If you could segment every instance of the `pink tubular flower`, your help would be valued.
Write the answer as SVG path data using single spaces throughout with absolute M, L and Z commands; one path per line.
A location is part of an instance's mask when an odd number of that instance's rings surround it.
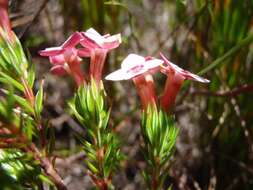
M 83 38 L 80 42 L 83 47 L 84 47 L 82 53 L 86 52 L 91 58 L 90 69 L 90 76 L 95 80 L 98 85 L 100 81 L 101 80 L 102 72 L 108 51 L 118 47 L 120 45 L 121 41 L 121 36 L 120 34 L 112 35 L 112 36 L 109 34 L 102 36 L 95 30 L 92 27 L 85 32 L 82 32 Z
M 161 56 L 164 61 L 164 65 L 161 70 L 161 71 L 167 75 L 167 78 L 164 90 L 162 97 L 161 95 L 160 103 L 162 107 L 165 111 L 169 111 L 172 105 L 174 105 L 176 97 L 185 79 L 186 80 L 192 80 L 204 83 L 209 83 L 210 81 L 206 79 L 196 75 L 188 71 L 184 70 L 171 62 L 161 53 L 160 54 Z
M 11 28 L 11 24 L 8 14 L 8 0 L 0 0 L 0 27 L 1 28 L 6 32 L 7 32 L 8 35 L 12 40 L 14 36 Z
M 149 57 L 145 59 L 144 57 L 134 54 L 129 54 L 123 61 L 121 65 L 121 69 L 118 70 L 108 75 L 105 79 L 114 81 L 123 80 L 133 79 L 133 81 L 136 87 L 142 103 L 144 109 L 146 109 L 149 105 L 154 106 L 156 105 L 156 100 L 157 98 L 155 92 L 155 88 L 153 79 L 151 73 L 156 70 L 163 64 L 163 60 L 156 59 Z
M 111 36 L 109 34 L 102 36 L 92 28 L 91 28 L 85 32 L 76 32 L 67 39 L 65 43 L 58 47 L 46 48 L 38 53 L 42 56 L 48 56 L 50 61 L 53 65 L 51 72 L 58 75 L 63 75 L 67 73 L 73 76 L 78 86 L 83 83 L 86 83 L 80 66 L 81 61 L 81 57 L 91 57 L 90 74 L 91 78 L 95 79 L 96 83 L 99 84 L 100 82 L 103 68 L 106 57 L 108 51 L 117 47 L 118 47 L 121 42 L 121 38 L 120 34 L 115 35 Z M 79 43 L 82 47 L 76 48 Z
M 46 49 L 39 52 L 40 56 L 48 56 L 50 61 L 53 65 L 52 69 L 51 67 L 51 72 L 57 75 L 63 75 L 67 73 L 73 76 L 78 86 L 86 82 L 84 78 L 82 70 L 81 72 L 80 61 L 81 61 L 80 56 L 84 57 L 88 57 L 89 55 L 86 50 L 81 49 L 77 49 L 76 46 L 81 40 L 83 36 L 78 32 L 76 32 L 68 38 L 62 45 L 58 47 L 46 48 Z
M 1 15 L 0 26 L 3 27 L 7 27 L 11 28 L 10 25 L 10 23 L 8 15 L 8 0 L 0 0 L 0 17 Z

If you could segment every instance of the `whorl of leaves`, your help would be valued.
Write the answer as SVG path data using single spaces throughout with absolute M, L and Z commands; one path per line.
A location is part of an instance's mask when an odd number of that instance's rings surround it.
M 179 129 L 175 127 L 174 118 L 170 115 L 169 117 L 168 113 L 164 112 L 153 107 L 148 107 L 148 109 L 143 112 L 141 124 L 141 130 L 144 142 L 142 149 L 147 165 L 147 169 L 143 172 L 144 178 L 147 183 L 149 188 L 154 189 L 158 188 L 159 189 L 162 187 L 164 179 L 167 177 L 168 173 L 169 164 L 169 160 L 172 156 L 175 148 L 176 139 L 179 131 Z
M 78 90 L 73 101 L 69 104 L 73 113 L 82 125 L 87 130 L 88 134 L 89 141 L 79 136 L 79 138 L 83 145 L 84 150 L 87 154 L 87 158 L 86 163 L 90 171 L 95 175 L 97 179 L 110 179 L 114 171 L 118 168 L 120 160 L 122 159 L 119 146 L 119 142 L 109 125 L 110 109 L 105 101 L 106 96 L 103 88 L 98 88 L 94 80 L 91 80 L 91 83 L 86 86 L 81 86 Z

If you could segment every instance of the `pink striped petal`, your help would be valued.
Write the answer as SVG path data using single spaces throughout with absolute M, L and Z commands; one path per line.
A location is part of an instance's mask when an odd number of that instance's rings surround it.
M 65 61 L 70 63 L 77 59 L 79 59 L 77 55 L 77 49 L 75 48 L 66 48 L 63 54 L 64 55 L 64 59 L 67 60 Z
M 145 59 L 145 61 L 148 61 L 153 59 L 153 57 L 151 56 L 146 56 Z
M 47 48 L 44 50 L 39 51 L 39 54 L 42 56 L 53 56 L 61 54 L 63 51 L 64 50 L 60 47 L 50 47 L 52 48 Z
M 116 48 L 119 47 L 119 46 L 121 42 L 117 41 L 113 42 L 107 43 L 105 43 L 102 45 L 103 49 L 111 50 Z
M 81 49 L 77 49 L 77 55 L 80 57 L 90 57 L 91 55 L 91 51 L 89 49 L 85 48 L 79 48 Z
M 120 45 L 121 41 L 121 36 L 122 35 L 118 34 L 112 36 L 109 34 L 105 34 L 107 35 L 102 36 L 95 30 L 92 28 L 91 28 L 87 30 L 88 31 L 82 33 L 84 37 L 85 38 L 81 40 L 81 44 L 85 47 L 90 48 L 88 49 L 97 48 L 101 48 L 110 50 L 116 48 Z
M 51 73 L 56 75 L 61 76 L 68 74 L 67 73 L 63 65 L 56 65 L 54 66 L 50 69 L 50 71 Z
M 39 54 L 42 56 L 55 56 L 61 54 L 62 54 L 67 50 L 70 48 L 74 48 L 80 41 L 83 37 L 80 33 L 81 32 L 76 32 L 68 38 L 63 44 L 62 46 L 56 47 L 47 48 L 44 50 L 39 51 Z
M 103 48 L 106 49 L 114 49 L 118 47 L 121 43 L 122 42 L 121 38 L 121 34 L 116 34 L 116 35 L 105 37 L 103 43 Z
M 63 54 L 59 54 L 61 55 L 51 56 L 49 58 L 50 63 L 54 64 L 55 65 L 61 65 L 65 63 L 66 62 Z
M 186 70 L 182 71 L 182 73 L 185 78 L 200 82 L 204 83 L 208 83 L 211 81 L 209 80 L 204 78 L 192 73 L 188 71 L 184 71 Z
M 61 47 L 64 48 L 72 47 L 70 48 L 72 48 L 76 46 L 80 41 L 83 37 L 80 33 L 81 32 L 76 32 L 70 36 L 63 44 Z
M 143 71 L 145 60 L 145 58 L 136 54 L 129 54 L 123 61 L 121 65 L 121 69 L 117 70 L 106 77 L 107 80 L 111 80 L 115 81 L 120 80 L 127 80 L 134 77 L 134 76 L 138 76 L 137 75 L 147 71 L 148 70 Z
M 101 46 L 100 46 L 90 39 L 85 36 L 80 42 L 81 45 L 86 48 L 90 49 L 101 48 Z
M 132 68 L 141 64 L 144 64 L 145 62 L 145 58 L 136 54 L 129 54 L 123 61 L 121 65 L 121 68 L 127 70 L 131 69 Z
M 110 74 L 105 78 L 108 80 L 114 80 L 112 81 L 121 80 L 127 80 L 133 78 L 137 76 L 145 73 L 149 71 L 153 70 L 163 64 L 163 61 L 161 60 L 152 58 L 147 61 L 145 61 L 145 58 L 136 54 L 130 54 L 124 59 L 121 65 L 121 69 L 118 70 Z
M 85 36 L 89 39 L 91 40 L 100 46 L 103 45 L 104 37 L 100 35 L 97 31 L 92 28 L 89 29 L 85 32 L 83 33 L 84 35 Z
M 180 74 L 187 79 L 196 81 L 204 83 L 208 83 L 210 82 L 209 80 L 192 73 L 188 71 L 183 69 L 169 61 L 161 52 L 160 54 L 166 65 L 164 69 L 165 69 L 165 72 L 176 72 Z
M 121 34 L 114 34 L 116 35 L 108 36 L 104 37 L 103 40 L 104 43 L 109 43 L 119 41 L 117 42 L 121 43 Z

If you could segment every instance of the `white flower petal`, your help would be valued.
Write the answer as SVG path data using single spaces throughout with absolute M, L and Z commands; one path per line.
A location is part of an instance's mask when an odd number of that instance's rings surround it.
M 181 74 L 185 77 L 187 78 L 185 79 L 190 79 L 200 82 L 204 83 L 208 83 L 210 82 L 209 80 L 199 76 L 186 70 L 185 70 L 170 62 L 168 62 L 170 67 L 171 67 L 176 71 Z
M 144 67 L 147 69 L 152 69 L 157 67 L 163 64 L 165 62 L 163 60 L 157 59 L 151 59 L 153 60 L 149 60 L 145 62 Z
M 97 31 L 92 28 L 88 29 L 85 33 L 84 31 L 85 36 L 97 43 L 98 45 L 102 46 L 104 42 L 104 37 L 100 35 Z
M 91 28 L 90 27 L 87 31 L 86 29 L 86 33 L 93 34 L 91 35 L 101 36 L 102 37 L 95 29 Z
M 168 66 L 172 69 L 178 72 L 183 72 L 184 70 L 175 64 L 169 61 L 166 62 L 167 66 Z
M 166 70 L 171 70 L 180 74 L 187 79 L 189 79 L 200 82 L 204 83 L 208 83 L 210 82 L 209 80 L 192 73 L 186 70 L 185 70 L 174 64 L 168 60 L 167 59 L 161 52 L 160 54 L 162 58 L 163 58 L 164 62 L 165 63 L 167 68 Z
M 211 81 L 209 80 L 199 76 L 192 73 L 189 74 L 185 77 L 189 76 L 187 77 L 190 78 L 193 80 L 204 83 L 208 83 Z
M 128 78 L 128 74 L 126 73 L 127 72 L 121 69 L 120 69 L 118 70 L 117 70 L 111 73 L 104 78 L 107 80 L 118 81 L 123 80 L 127 80 Z
M 62 50 L 62 47 L 48 47 L 50 48 L 45 48 L 45 51 L 57 51 L 60 50 L 58 51 Z
M 125 70 L 128 70 L 141 64 L 144 64 L 145 62 L 145 58 L 136 54 L 129 54 L 123 61 L 121 65 L 121 68 Z
M 104 43 L 108 43 L 117 42 L 121 43 L 121 34 L 114 34 L 116 35 L 108 36 L 104 37 Z

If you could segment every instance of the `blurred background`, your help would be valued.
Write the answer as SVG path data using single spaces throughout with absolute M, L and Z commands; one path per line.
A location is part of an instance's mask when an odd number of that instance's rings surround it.
M 224 189 L 228 190 L 237 189 L 253 189 L 253 43 L 253 0 L 109 0 L 10 0 L 10 6 L 11 18 L 14 29 L 25 47 L 30 53 L 37 72 L 37 87 L 41 79 L 45 78 L 46 106 L 43 114 L 56 129 L 57 167 L 70 189 L 91 189 L 92 185 L 83 162 L 84 154 L 80 152 L 79 142 L 75 137 L 75 132 L 85 136 L 85 131 L 68 113 L 67 101 L 72 98 L 75 87 L 73 81 L 67 77 L 56 77 L 49 73 L 50 65 L 48 59 L 39 57 L 37 51 L 48 47 L 60 45 L 71 34 L 75 31 L 82 31 L 92 27 L 102 34 L 122 33 L 123 41 L 120 47 L 110 52 L 104 71 L 104 76 L 120 67 L 121 61 L 130 53 L 135 53 L 145 56 L 149 55 L 159 58 L 159 52 L 163 52 L 171 61 L 194 73 L 200 73 L 211 81 L 209 85 L 192 82 L 186 82 L 177 98 L 177 102 L 174 109 L 177 125 L 180 129 L 176 151 L 172 161 L 168 182 L 173 184 L 173 189 L 209 189 Z M 140 105 L 134 86 L 131 81 L 116 82 L 104 81 L 106 89 L 112 103 L 112 115 L 111 124 L 119 135 L 122 143 L 122 150 L 126 156 L 120 170 L 113 180 L 117 189 L 131 190 L 138 189 L 146 189 L 140 172 L 145 166 L 140 149 L 141 138 L 139 133 Z M 166 78 L 161 74 L 155 74 L 157 93 L 161 94 Z M 83 69 L 88 67 L 89 60 L 84 60 Z

